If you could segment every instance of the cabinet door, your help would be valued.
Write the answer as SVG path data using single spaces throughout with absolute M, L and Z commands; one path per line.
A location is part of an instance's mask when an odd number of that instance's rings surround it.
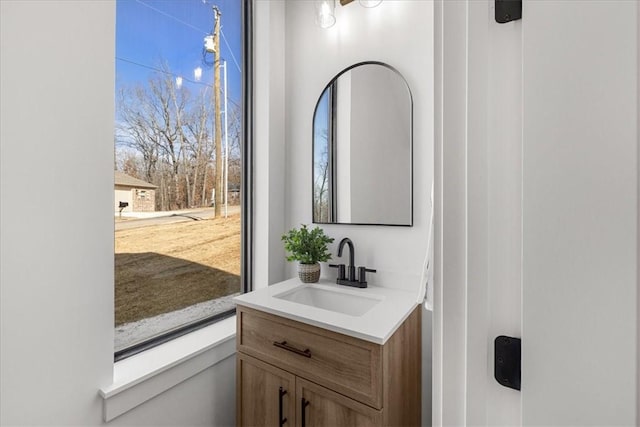
M 323 387 L 297 377 L 296 382 L 296 417 L 298 427 L 323 427 L 330 426 L 334 427 L 351 426 L 378 426 L 382 424 L 382 410 L 377 410 Z
M 291 374 L 239 352 L 237 353 L 236 418 L 236 426 L 273 426 L 282 427 L 295 426 L 295 412 L 294 408 L 295 396 L 295 377 Z

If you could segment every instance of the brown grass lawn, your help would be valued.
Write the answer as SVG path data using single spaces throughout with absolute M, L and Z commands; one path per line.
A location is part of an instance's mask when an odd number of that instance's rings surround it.
M 240 214 L 227 217 L 149 226 L 115 232 L 115 326 L 187 307 L 195 304 L 240 291 Z

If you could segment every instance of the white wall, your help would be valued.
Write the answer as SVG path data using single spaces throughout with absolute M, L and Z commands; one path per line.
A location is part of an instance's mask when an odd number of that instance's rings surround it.
M 638 403 L 636 360 L 638 269 L 640 261 L 636 228 L 638 215 L 638 127 L 640 116 L 638 95 L 638 2 L 619 0 L 606 2 L 534 2 L 526 7 L 523 25 L 523 269 L 522 293 L 523 362 L 522 424 L 527 425 L 637 425 L 636 410 Z
M 442 130 L 436 141 L 436 182 L 443 200 L 436 235 L 443 237 L 436 253 L 436 303 L 434 338 L 434 422 L 443 425 L 634 425 L 637 408 L 638 250 L 638 19 L 637 2 L 524 2 L 523 20 L 502 25 L 493 20 L 493 1 L 438 2 L 441 19 L 438 86 L 444 88 L 438 113 L 442 115 Z M 523 337 L 522 392 L 502 388 L 493 378 L 493 339 L 501 334 Z
M 1 172 L 2 215 L 1 290 L 1 419 L 3 424 L 97 424 L 102 406 L 96 390 L 111 380 L 113 345 L 113 120 L 114 3 L 63 2 L 1 2 L 1 79 L 2 83 Z M 82 198 L 82 211 L 77 210 L 79 194 Z
M 378 269 L 378 274 L 369 275 L 370 281 L 383 281 L 386 273 L 405 273 L 414 281 L 397 282 L 392 285 L 416 289 L 416 279 L 420 274 L 426 250 L 430 211 L 429 200 L 433 171 L 434 89 L 433 78 L 433 3 L 429 1 L 385 1 L 377 8 L 367 9 L 354 2 L 344 7 L 336 5 L 336 26 L 324 30 L 314 24 L 313 3 L 306 1 L 286 1 L 286 176 L 285 229 L 312 221 L 311 169 L 312 147 L 311 141 L 313 112 L 319 96 L 326 85 L 334 76 L 349 65 L 368 60 L 382 61 L 396 68 L 405 78 L 413 94 L 414 108 L 414 227 L 400 227 L 324 225 L 325 231 L 337 240 L 329 250 L 336 255 L 338 241 L 343 237 L 350 237 L 355 244 L 356 264 Z M 424 402 L 423 419 L 428 424 L 430 420 L 430 391 L 428 378 L 423 393 Z M 431 350 L 428 344 L 423 348 L 425 375 L 429 375 Z M 286 277 L 295 276 L 295 265 L 286 265 Z M 430 328 L 430 316 L 425 312 L 424 329 Z M 332 274 L 326 267 L 323 274 Z
M 429 198 L 433 172 L 433 50 L 432 3 L 428 1 L 406 1 L 384 2 L 375 9 L 365 9 L 355 2 L 345 7 L 338 5 L 336 10 L 337 24 L 326 30 L 315 25 L 312 4 L 308 2 L 289 1 L 286 8 L 286 192 L 286 229 L 311 221 L 311 143 L 313 111 L 319 96 L 327 83 L 339 72 L 351 64 L 368 60 L 378 60 L 394 66 L 406 79 L 414 97 L 414 227 L 398 227 L 327 225 L 323 226 L 327 233 L 338 240 L 346 235 L 353 240 L 356 248 L 356 263 L 378 269 L 381 275 L 371 275 L 371 281 L 379 280 L 385 272 L 393 272 L 420 275 L 426 249 L 429 215 Z M 294 274 L 295 266 L 291 264 L 287 266 L 288 277 Z M 337 240 L 331 248 L 332 253 L 336 253 Z M 405 285 L 414 289 L 416 284 L 412 283 Z
M 112 382 L 113 350 L 113 166 L 115 7 L 114 1 L 0 1 L 0 91 L 1 95 L 0 138 L 1 194 L 0 243 L 0 425 L 60 425 L 94 426 L 102 424 L 102 402 L 97 389 Z M 114 425 L 231 425 L 234 421 L 234 358 L 229 358 L 114 421 Z
M 255 0 L 254 5 L 254 98 L 255 102 L 254 125 L 255 172 L 254 189 L 255 204 L 254 267 L 254 290 L 284 280 L 284 251 L 280 238 L 285 231 L 285 118 L 285 82 L 286 78 L 284 42 L 285 32 L 284 16 L 285 12 L 285 0 Z
M 141 406 L 137 407 L 108 423 L 108 427 L 130 427 L 134 426 L 171 427 L 205 426 L 212 427 L 235 426 L 235 380 L 236 358 L 233 356 L 175 386 Z

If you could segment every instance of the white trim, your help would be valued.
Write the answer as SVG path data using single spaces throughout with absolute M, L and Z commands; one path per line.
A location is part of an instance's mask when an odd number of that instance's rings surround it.
M 443 388 L 442 375 L 443 367 L 442 340 L 443 330 L 442 326 L 443 322 L 442 274 L 443 268 L 443 242 L 442 235 L 443 205 L 442 201 L 443 187 L 443 131 L 444 127 L 443 118 L 443 89 L 444 64 L 443 55 L 444 37 L 443 33 L 444 15 L 444 7 L 443 0 L 435 0 L 434 5 L 434 179 L 434 246 L 433 250 L 434 268 L 434 298 L 432 319 L 432 362 L 431 366 L 432 386 L 432 407 L 431 426 L 442 426 L 442 402 Z M 423 418 L 423 425 L 428 423 Z
M 433 354 L 432 374 L 433 378 L 433 412 L 432 421 L 434 426 L 466 424 L 467 376 L 466 366 L 467 274 L 467 229 L 468 225 L 467 162 L 468 47 L 468 0 L 456 2 L 452 1 L 440 1 L 437 8 L 436 45 L 440 50 L 436 52 L 436 105 L 436 124 L 441 127 L 436 130 L 435 147 L 435 202 L 436 210 L 435 221 Z
M 104 421 L 108 422 L 204 370 L 235 354 L 236 317 L 232 316 L 215 324 L 183 336 L 114 364 L 114 379 L 111 385 L 102 388 L 98 391 L 103 398 L 103 413 Z

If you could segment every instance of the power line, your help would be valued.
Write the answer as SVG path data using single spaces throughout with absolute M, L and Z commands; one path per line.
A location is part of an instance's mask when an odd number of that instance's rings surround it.
M 135 0 L 139 3 L 161 14 L 178 22 L 203 34 L 208 34 L 207 32 L 199 28 L 194 26 L 189 23 L 178 18 L 168 13 L 156 8 L 141 0 Z
M 145 68 L 160 72 L 167 74 L 174 75 L 174 74 L 154 67 L 143 64 L 130 60 L 116 56 L 115 58 L 120 61 L 126 62 L 135 65 Z
M 201 34 L 208 35 L 209 33 L 201 29 L 166 12 L 156 8 L 145 2 L 141 0 L 135 0 L 139 3 L 161 14 L 182 24 L 201 33 Z M 229 44 L 223 31 L 220 31 L 224 42 L 229 52 L 238 71 L 242 72 L 241 68 Z
M 240 65 L 239 65 L 237 60 L 234 55 L 232 49 L 231 49 L 224 33 L 221 28 L 220 32 L 222 36 L 223 40 L 229 51 L 229 53 L 230 53 L 234 63 L 236 66 L 239 72 L 242 72 Z
M 211 88 L 213 87 L 212 85 L 199 81 L 189 79 L 178 74 L 172 73 L 172 72 L 155 67 L 124 58 L 116 56 L 115 58 L 120 61 L 158 72 L 167 75 L 171 76 L 174 78 L 180 77 L 183 80 L 191 83 L 200 85 Z M 237 102 L 230 98 L 227 100 L 236 106 L 236 107 L 240 108 L 240 106 Z

